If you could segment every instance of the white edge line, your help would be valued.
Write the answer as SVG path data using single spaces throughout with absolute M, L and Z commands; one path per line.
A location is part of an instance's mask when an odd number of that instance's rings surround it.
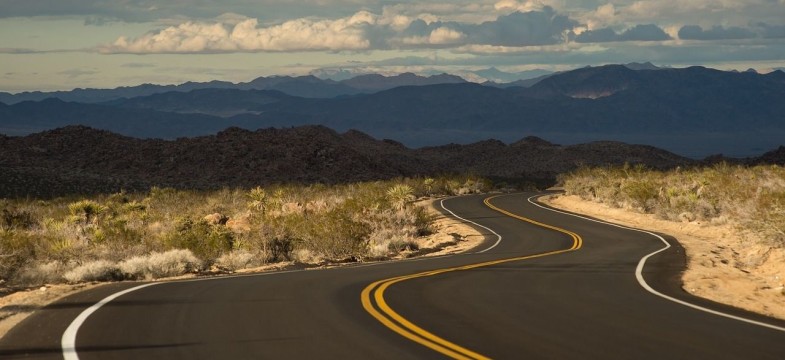
M 637 265 L 635 274 L 637 280 L 642 287 L 649 292 L 664 299 L 704 312 L 723 317 L 779 331 L 785 332 L 785 327 L 777 326 L 725 313 L 704 307 L 672 297 L 659 292 L 651 287 L 644 278 L 642 273 L 647 260 L 651 257 L 670 248 L 671 244 L 661 236 L 655 233 L 644 230 L 595 219 L 567 212 L 544 206 L 532 201 L 532 199 L 547 195 L 535 195 L 527 199 L 529 203 L 544 209 L 594 222 L 643 233 L 650 235 L 657 238 L 665 244 L 666 246 L 641 258 Z
M 440 200 L 440 206 L 454 217 L 460 220 L 473 224 L 489 231 L 497 236 L 497 241 L 493 245 L 483 250 L 475 252 L 478 253 L 483 253 L 488 251 L 494 248 L 500 244 L 502 240 L 502 236 L 497 233 L 493 230 L 488 227 L 482 225 L 472 221 L 459 216 L 444 206 L 444 200 L 450 199 L 452 198 L 448 198 Z
M 62 354 L 65 360 L 79 360 L 78 354 L 76 350 L 76 338 L 78 330 L 87 319 L 91 315 L 105 305 L 119 297 L 126 294 L 143 288 L 168 282 L 155 282 L 141 285 L 115 293 L 103 299 L 97 303 L 86 309 L 73 320 L 63 334 L 61 341 Z M 305 271 L 307 270 L 292 270 L 288 271 L 278 271 L 266 273 L 210 278 L 181 280 L 176 282 L 183 282 L 206 281 L 230 278 L 235 277 L 276 275 L 288 273 Z M 502 237 L 492 229 L 463 218 L 457 215 L 445 207 L 442 199 L 440 203 L 441 207 L 455 217 L 459 219 L 479 226 L 493 233 L 498 239 L 494 245 L 477 253 L 482 253 L 492 249 L 498 245 L 501 241 Z M 391 263 L 386 261 L 375 262 L 346 267 L 338 267 L 334 269 L 342 269 L 366 267 L 382 265 Z M 425 257 L 400 260 L 396 262 L 411 262 L 429 260 L 440 258 L 451 257 L 454 255 L 446 255 L 442 256 L 427 258 Z
M 115 299 L 125 294 L 147 287 L 158 284 L 160 283 L 150 283 L 138 286 L 115 293 L 105 298 L 97 303 L 86 309 L 75 318 L 64 332 L 61 341 L 62 352 L 65 360 L 78 360 L 79 358 L 76 349 L 76 336 L 79 329 L 89 316 L 103 306 Z

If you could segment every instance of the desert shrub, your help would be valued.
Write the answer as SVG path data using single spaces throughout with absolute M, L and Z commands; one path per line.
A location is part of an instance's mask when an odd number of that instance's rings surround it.
M 96 260 L 78 266 L 66 272 L 63 276 L 64 279 L 70 283 L 75 283 L 97 281 L 107 281 L 122 280 L 124 277 L 121 271 L 115 262 L 104 260 Z
M 34 263 L 24 267 L 15 275 L 14 282 L 17 284 L 24 286 L 38 286 L 46 284 L 54 284 L 63 282 L 65 273 L 73 267 L 59 261 L 50 261 L 46 262 Z
M 415 250 L 417 246 L 415 241 L 416 237 L 423 235 L 427 230 L 429 221 L 429 217 L 423 208 L 419 207 L 413 207 L 402 209 L 378 209 L 367 213 L 365 218 L 366 224 L 370 231 L 367 236 L 367 254 L 372 257 L 377 258 L 396 254 L 406 249 Z
M 651 212 L 656 206 L 658 199 L 658 186 L 652 180 L 637 178 L 629 179 L 622 185 L 621 189 L 626 199 L 630 202 L 632 206 L 641 209 L 645 212 Z
M 0 228 L 7 230 L 18 229 L 27 230 L 37 225 L 34 215 L 28 211 L 11 209 L 3 209 L 0 224 Z
M 286 238 L 279 238 L 283 245 L 291 244 L 292 249 L 302 246 L 319 253 L 323 254 L 330 259 L 341 259 L 362 254 L 364 246 L 363 242 L 370 230 L 362 220 L 363 215 L 361 203 L 353 199 L 349 199 L 337 207 L 317 217 L 309 218 L 302 216 L 293 216 L 292 223 L 299 223 L 299 227 L 290 229 L 293 236 Z M 283 249 L 290 249 L 285 245 Z
M 269 239 L 266 243 L 266 253 L 269 254 L 269 261 L 272 262 L 287 261 L 292 259 L 291 255 L 294 249 L 295 244 L 296 240 L 288 237 L 274 237 L 276 238 Z
M 222 255 L 216 260 L 215 265 L 230 271 L 234 271 L 251 267 L 258 266 L 263 264 L 263 260 L 257 255 L 245 250 L 233 250 Z
M 8 230 L 0 229 L 0 279 L 7 281 L 14 280 L 19 272 L 29 264 L 35 261 L 37 256 L 36 248 L 39 246 L 39 239 L 25 232 L 21 232 L 17 230 Z
M 324 255 L 311 250 L 306 248 L 301 248 L 293 250 L 292 255 L 292 260 L 297 261 L 295 262 L 306 264 L 317 264 L 324 263 L 325 259 Z
M 770 241 L 773 245 L 780 246 L 785 246 L 785 189 L 761 189 L 757 196 L 748 200 L 747 204 L 743 205 L 739 209 L 746 212 L 747 216 L 743 221 L 743 225 L 761 235 Z
M 202 263 L 191 251 L 182 249 L 176 249 L 163 252 L 153 252 L 148 255 L 142 256 L 135 256 L 119 263 L 118 267 L 123 277 L 130 279 L 154 279 L 177 276 L 196 271 L 201 268 Z
M 204 261 L 210 262 L 217 258 L 222 253 L 230 250 L 233 244 L 234 234 L 224 226 L 212 226 L 203 220 L 194 221 L 190 219 L 180 219 L 177 224 L 174 231 L 165 236 L 164 241 L 165 245 L 170 249 L 188 249 L 195 255 Z

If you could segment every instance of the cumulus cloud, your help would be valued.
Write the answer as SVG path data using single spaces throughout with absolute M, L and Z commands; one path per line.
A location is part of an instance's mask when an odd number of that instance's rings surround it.
M 516 11 L 479 24 L 416 18 L 389 11 L 379 15 L 366 11 L 360 11 L 351 16 L 337 19 L 322 19 L 304 18 L 286 21 L 280 24 L 269 26 L 260 26 L 258 20 L 235 14 L 226 14 L 211 22 L 188 21 L 134 38 L 120 37 L 112 44 L 104 46 L 99 50 L 104 53 L 199 53 L 313 51 L 351 51 L 381 49 L 460 46 L 470 44 L 496 46 L 535 46 L 556 44 L 565 42 L 570 31 L 580 24 L 565 15 L 558 14 L 553 8 L 546 6 L 542 10 L 525 12 Z
M 540 10 L 546 6 L 540 1 L 528 1 L 506 0 L 500 0 L 494 4 L 494 8 L 498 11 L 514 11 L 527 12 Z
M 575 36 L 575 41 L 581 43 L 597 43 L 623 41 L 663 41 L 673 39 L 663 29 L 653 24 L 647 24 L 645 25 L 638 25 L 619 33 L 610 28 L 603 28 L 595 30 L 590 30 L 582 32 Z
M 278 25 L 259 28 L 257 19 L 247 19 L 240 21 L 235 25 L 220 23 L 206 23 L 188 22 L 135 38 L 120 37 L 111 45 L 103 47 L 102 51 L 108 53 L 182 53 L 250 51 L 361 50 L 369 48 L 370 44 L 364 33 L 364 28 L 375 22 L 375 16 L 367 12 L 359 12 L 353 16 L 335 20 L 321 20 L 299 19 L 287 21 Z
M 644 25 L 638 25 L 623 32 L 619 37 L 621 41 L 663 41 L 672 39 L 665 31 L 656 25 L 652 24 L 648 24 Z
M 431 31 L 428 36 L 416 36 L 403 38 L 401 43 L 409 45 L 448 45 L 462 42 L 466 37 L 466 35 L 453 29 L 446 27 L 439 27 Z
M 137 37 L 124 36 L 98 50 L 104 53 L 222 53 L 237 52 L 354 51 L 431 48 L 436 49 L 451 48 L 463 53 L 468 49 L 489 49 L 500 52 L 515 52 L 517 48 L 532 48 L 570 43 L 651 42 L 671 40 L 677 36 L 682 39 L 706 41 L 716 39 L 785 38 L 785 26 L 760 23 L 747 28 L 718 26 L 707 28 L 679 23 L 643 24 L 629 20 L 647 11 L 653 14 L 668 13 L 673 9 L 656 2 L 646 0 L 606 3 L 598 6 L 596 1 L 577 2 L 583 6 L 597 6 L 582 12 L 573 10 L 557 11 L 551 4 L 565 7 L 567 3 L 561 0 L 504 0 L 482 2 L 474 4 L 459 0 L 454 3 L 400 3 L 382 6 L 380 11 L 363 10 L 348 16 L 333 18 L 303 17 L 284 21 L 263 23 L 260 19 L 231 12 L 225 13 L 208 21 L 200 20 L 181 21 Z M 706 0 L 674 5 L 678 9 L 696 11 L 719 9 L 733 9 L 731 5 L 718 4 L 716 0 Z M 486 20 L 466 21 L 471 17 L 468 9 L 474 9 L 486 15 L 471 15 Z
M 462 30 L 469 35 L 469 42 L 473 44 L 499 46 L 532 46 L 556 44 L 566 41 L 566 35 L 575 27 L 580 24 L 565 15 L 558 14 L 553 8 L 546 6 L 540 11 L 516 12 L 498 17 L 495 21 L 484 22 L 478 25 L 464 25 Z

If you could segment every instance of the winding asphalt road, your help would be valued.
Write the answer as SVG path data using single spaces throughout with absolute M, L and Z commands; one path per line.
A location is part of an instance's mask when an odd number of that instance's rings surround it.
M 121 282 L 71 296 L 29 317 L 0 340 L 0 358 L 159 359 L 394 359 L 423 358 L 608 359 L 785 359 L 785 322 L 750 313 L 693 297 L 680 289 L 678 277 L 684 263 L 683 251 L 674 240 L 609 225 L 540 207 L 527 200 L 535 194 L 499 195 L 483 203 L 487 196 L 468 196 L 445 200 L 443 205 L 487 234 L 487 240 L 473 253 L 444 257 L 359 265 L 323 270 L 300 270 L 257 275 L 158 283 L 121 294 L 117 293 L 147 284 Z M 668 242 L 672 246 L 641 263 L 641 259 L 664 248 Z

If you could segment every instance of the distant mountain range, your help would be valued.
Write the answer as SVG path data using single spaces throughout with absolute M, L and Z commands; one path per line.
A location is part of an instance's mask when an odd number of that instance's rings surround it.
M 195 90 L 211 89 L 254 90 L 274 90 L 293 96 L 312 98 L 331 98 L 350 95 L 365 94 L 389 89 L 401 86 L 419 86 L 450 83 L 465 83 L 466 81 L 458 76 L 443 74 L 425 77 L 409 73 L 404 73 L 396 76 L 385 76 L 373 74 L 356 76 L 342 81 L 335 81 L 327 79 L 321 79 L 311 75 L 294 77 L 286 76 L 261 77 L 245 83 L 234 83 L 222 81 L 214 81 L 201 83 L 195 82 L 188 82 L 178 85 L 156 85 L 150 84 L 112 89 L 77 89 L 69 91 L 41 92 L 26 92 L 15 94 L 0 92 L 0 102 L 7 104 L 13 104 L 25 101 L 38 101 L 53 98 L 71 102 L 92 103 L 97 103 L 126 98 L 131 98 L 171 92 L 187 92 Z
M 145 86 L 107 90 L 77 90 L 56 94 L 58 99 L 0 103 L 0 134 L 23 135 L 69 125 L 81 124 L 133 137 L 170 139 L 214 134 L 231 126 L 253 130 L 261 128 L 323 125 L 341 132 L 357 129 L 377 138 L 394 139 L 410 147 L 434 146 L 450 143 L 469 143 L 492 138 L 508 143 L 533 135 L 566 144 L 600 140 L 612 140 L 652 145 L 695 158 L 720 153 L 738 157 L 758 155 L 785 142 L 785 73 L 777 71 L 765 75 L 752 72 L 728 72 L 699 67 L 677 69 L 661 68 L 646 63 L 583 68 L 544 76 L 524 86 L 470 83 L 451 75 L 425 77 L 409 74 L 390 77 L 366 75 L 341 81 L 322 80 L 312 76 L 260 78 L 248 83 L 236 84 L 217 82 L 171 86 Z M 44 94 L 27 93 L 8 96 L 15 98 Z

